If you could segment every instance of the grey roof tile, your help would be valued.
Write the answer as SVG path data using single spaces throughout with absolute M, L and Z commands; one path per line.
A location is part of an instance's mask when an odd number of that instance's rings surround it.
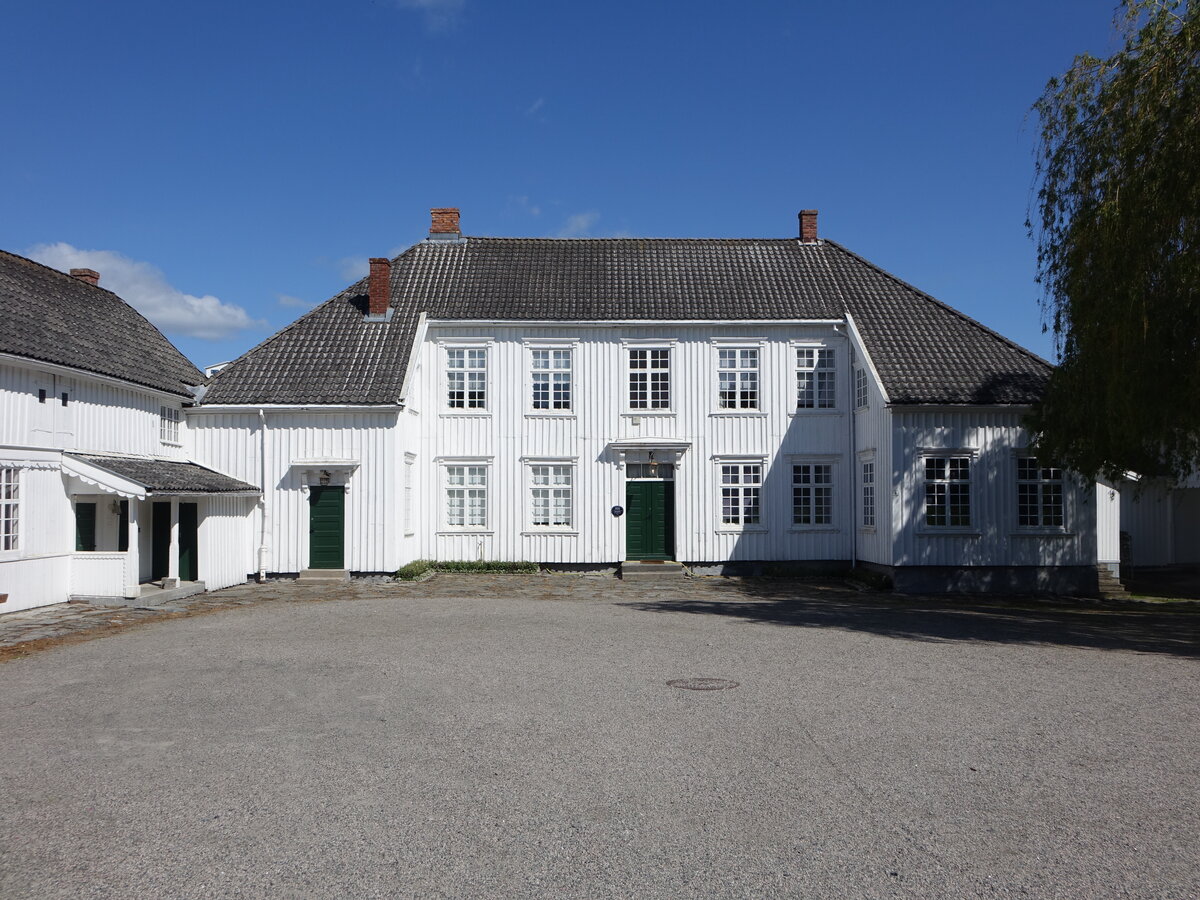
M 259 488 L 191 462 L 130 457 L 70 453 L 66 455 L 98 467 L 141 485 L 153 493 L 212 493 L 257 492 Z
M 0 250 L 0 352 L 84 370 L 190 398 L 189 386 L 202 383 L 204 375 L 152 324 L 116 294 L 20 256 Z
M 837 319 L 852 315 L 893 402 L 907 404 L 1021 404 L 1031 402 L 1040 392 L 1051 367 L 1045 361 L 832 242 L 805 244 L 795 239 L 532 239 L 468 238 L 461 241 L 425 241 L 393 260 L 391 283 L 392 320 L 385 324 L 365 320 L 367 279 L 354 284 L 232 363 L 212 381 L 204 403 L 386 404 L 398 402 L 419 314 L 437 319 L 598 321 L 609 320 L 710 320 Z

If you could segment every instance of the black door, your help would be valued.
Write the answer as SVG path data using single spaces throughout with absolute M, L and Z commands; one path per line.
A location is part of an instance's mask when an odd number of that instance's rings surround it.
M 152 529 L 151 580 L 157 580 L 167 577 L 169 573 L 169 563 L 171 528 L 171 504 L 167 502 L 155 502 L 152 506 Z
M 198 507 L 196 503 L 179 503 L 179 576 L 182 581 L 199 581 L 198 568 Z

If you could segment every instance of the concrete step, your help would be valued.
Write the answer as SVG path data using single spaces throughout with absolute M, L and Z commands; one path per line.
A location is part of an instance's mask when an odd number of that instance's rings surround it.
M 675 580 L 687 577 L 682 565 L 675 561 L 626 561 L 621 564 L 620 573 L 622 580 Z
M 156 607 L 205 592 L 207 587 L 203 581 L 195 582 L 179 582 L 177 586 L 169 588 L 163 588 L 153 583 L 141 584 L 139 596 L 134 598 L 106 597 L 86 595 L 71 595 L 71 601 L 86 602 L 93 606 L 112 607 Z
M 341 569 L 306 569 L 299 572 L 299 581 L 304 582 L 348 582 L 350 578 L 349 570 Z

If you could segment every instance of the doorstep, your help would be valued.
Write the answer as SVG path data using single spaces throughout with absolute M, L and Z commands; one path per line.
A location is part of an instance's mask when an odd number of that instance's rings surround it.
M 301 582 L 346 582 L 350 581 L 350 575 L 349 570 L 343 569 L 304 569 L 299 572 L 298 580 Z
M 634 560 L 623 562 L 620 567 L 620 577 L 624 580 L 651 581 L 683 579 L 686 575 L 686 571 L 680 562 L 670 560 Z

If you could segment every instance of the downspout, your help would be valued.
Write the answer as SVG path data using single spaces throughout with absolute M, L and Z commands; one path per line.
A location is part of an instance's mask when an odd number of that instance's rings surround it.
M 268 531 L 266 464 L 266 444 L 267 428 L 265 411 L 261 406 L 258 410 L 260 422 L 260 472 L 261 500 L 261 516 L 260 541 L 258 549 L 258 568 L 257 579 L 259 583 L 265 583 L 266 577 L 268 554 L 267 537 Z

